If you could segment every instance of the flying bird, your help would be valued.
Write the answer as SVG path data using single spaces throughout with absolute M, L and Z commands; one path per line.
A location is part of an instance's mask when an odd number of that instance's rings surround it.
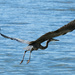
M 65 25 L 54 31 L 49 32 L 43 35 L 34 41 L 29 41 L 16 38 L 9 37 L 1 33 L 0 34 L 2 36 L 9 39 L 18 41 L 19 42 L 28 44 L 28 46 L 24 48 L 25 50 L 22 61 L 21 60 L 20 64 L 24 61 L 25 53 L 28 51 L 30 51 L 29 60 L 27 61 L 27 65 L 30 61 L 31 57 L 31 52 L 35 50 L 42 49 L 43 50 L 47 48 L 49 43 L 49 42 L 54 41 L 60 41 L 56 39 L 53 38 L 61 35 L 65 35 L 65 34 L 74 30 L 75 30 L 75 20 L 74 20 Z M 43 42 L 46 41 L 46 46 L 42 46 L 41 43 Z

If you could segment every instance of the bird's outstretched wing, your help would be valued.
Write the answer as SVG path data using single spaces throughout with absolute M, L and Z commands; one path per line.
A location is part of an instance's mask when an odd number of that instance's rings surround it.
M 55 31 L 49 32 L 45 34 L 38 38 L 35 42 L 41 43 L 49 39 L 53 39 L 53 38 L 58 36 L 63 35 L 74 30 L 75 28 L 75 20 L 72 21 L 66 25 L 64 25 L 64 26 L 60 28 Z
M 30 42 L 29 41 L 16 38 L 9 37 L 1 33 L 0 34 L 0 35 L 6 38 L 13 40 L 15 40 L 22 43 L 30 44 Z

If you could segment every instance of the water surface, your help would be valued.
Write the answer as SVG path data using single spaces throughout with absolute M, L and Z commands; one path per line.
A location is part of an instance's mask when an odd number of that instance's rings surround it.
M 55 30 L 66 24 L 75 19 L 75 1 L 73 0 L 61 0 L 63 1 L 57 0 L 21 0 L 0 0 L 0 26 L 1 30 L 0 32 L 9 36 L 18 38 L 28 40 L 30 41 L 35 40 L 43 34 L 44 34 L 47 32 Z M 26 64 L 27 61 L 29 56 L 29 51 L 26 55 L 25 60 L 21 65 L 19 64 L 22 58 L 24 52 L 23 48 L 28 45 L 19 43 L 18 42 L 7 39 L 0 36 L 0 75 L 36 75 L 74 75 L 75 73 L 75 37 L 75 31 L 74 31 L 62 36 L 55 38 L 61 40 L 57 42 L 53 42 L 49 43 L 49 47 L 47 49 L 43 50 L 33 51 L 32 54 L 31 60 L 29 64 Z M 44 42 L 43 45 L 45 44 Z

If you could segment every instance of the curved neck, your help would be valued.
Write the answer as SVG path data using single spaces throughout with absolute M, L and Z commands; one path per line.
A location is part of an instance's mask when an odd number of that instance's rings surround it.
M 46 43 L 46 46 L 44 46 L 40 45 L 40 49 L 46 49 L 48 47 L 48 43 L 52 40 L 48 40 Z

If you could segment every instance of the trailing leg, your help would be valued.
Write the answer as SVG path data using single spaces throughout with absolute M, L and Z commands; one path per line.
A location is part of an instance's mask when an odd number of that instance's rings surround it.
M 21 64 L 24 60 L 25 54 L 27 51 L 27 49 L 24 53 L 23 58 L 20 63 Z
M 30 51 L 29 60 L 27 61 L 27 65 L 29 63 L 31 58 L 31 54 L 32 50 Z

